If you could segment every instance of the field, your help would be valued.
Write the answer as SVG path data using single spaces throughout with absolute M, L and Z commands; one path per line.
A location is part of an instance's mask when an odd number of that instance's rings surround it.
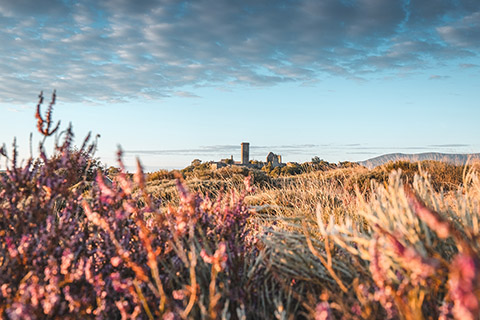
M 8 158 L 9 168 L 0 178 L 0 316 L 9 319 L 68 318 L 131 319 L 477 319 L 480 312 L 480 249 L 479 245 L 480 187 L 478 165 L 457 166 L 434 162 L 411 163 L 399 162 L 370 170 L 351 164 L 318 166 L 307 164 L 308 170 L 281 173 L 235 166 L 214 170 L 198 164 L 181 171 L 143 174 L 140 162 L 135 175 L 124 172 L 119 151 L 119 167 L 106 170 L 92 155 L 95 146 L 86 139 L 84 145 L 77 148 L 72 145 L 72 134 L 68 129 L 51 156 L 45 153 L 23 166 L 17 165 L 15 150 L 0 149 L 2 156 Z M 37 111 L 38 128 L 46 138 L 53 134 L 50 107 L 45 118 Z

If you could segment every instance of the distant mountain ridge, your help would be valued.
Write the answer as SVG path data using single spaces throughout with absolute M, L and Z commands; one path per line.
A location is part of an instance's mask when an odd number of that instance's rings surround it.
M 428 152 L 430 153 L 406 154 L 400 153 L 396 153 L 388 154 L 376 157 L 364 161 L 360 161 L 357 163 L 370 169 L 384 164 L 393 161 L 397 161 L 402 160 L 415 162 L 418 161 L 431 160 L 445 162 L 457 165 L 462 165 L 469 161 L 476 159 L 480 161 L 480 153 L 466 154 L 452 154 L 442 153 Z

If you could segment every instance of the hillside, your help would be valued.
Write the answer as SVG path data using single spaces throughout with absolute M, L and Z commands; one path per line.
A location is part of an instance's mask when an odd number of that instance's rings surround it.
M 363 161 L 357 163 L 370 169 L 371 169 L 389 162 L 394 161 L 404 160 L 411 161 L 416 161 L 433 160 L 438 161 L 445 162 L 457 165 L 461 165 L 465 164 L 469 160 L 480 159 L 480 153 L 470 154 L 457 154 L 437 153 L 432 152 L 428 153 L 410 154 L 396 153 L 388 154 L 380 156 Z

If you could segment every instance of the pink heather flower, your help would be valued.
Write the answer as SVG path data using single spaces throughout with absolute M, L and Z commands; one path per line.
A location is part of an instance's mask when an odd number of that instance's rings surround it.
M 92 222 L 92 223 L 106 231 L 110 231 L 110 226 L 106 220 L 100 216 L 97 212 L 93 212 L 89 204 L 85 201 L 83 203 L 83 208 L 86 216 L 88 220 Z
M 415 285 L 418 281 L 434 274 L 436 270 L 439 265 L 438 261 L 433 259 L 426 259 L 421 256 L 414 248 L 410 247 L 406 247 L 401 243 L 392 235 L 385 231 L 383 232 L 386 233 L 388 239 L 392 245 L 395 252 L 404 262 L 409 268 L 412 273 L 412 280 Z
M 440 313 L 438 320 L 446 320 L 453 319 L 452 309 L 453 307 L 452 303 L 448 303 L 444 301 L 439 309 Z
M 391 287 L 387 285 L 387 279 L 385 275 L 386 267 L 383 266 L 382 261 L 378 247 L 378 235 L 376 234 L 374 239 L 371 243 L 369 248 L 370 258 L 371 259 L 369 268 L 372 275 L 372 278 L 378 288 L 375 288 L 374 297 L 375 301 L 379 301 L 381 303 L 387 314 L 387 319 L 391 319 L 395 317 L 396 313 L 395 305 L 392 302 L 393 297 L 393 293 Z
M 173 298 L 176 300 L 182 300 L 186 298 L 185 294 L 183 290 L 174 290 L 172 293 Z
M 69 248 L 67 248 L 63 253 L 61 260 L 62 260 L 60 270 L 61 274 L 65 275 L 68 273 L 68 269 L 71 265 L 72 262 L 74 258 L 74 254 L 71 252 Z
M 133 312 L 130 317 L 130 319 L 136 319 L 140 314 L 142 310 L 141 307 L 142 306 L 136 305 Z
M 94 283 L 95 285 L 94 275 L 93 277 L 92 268 L 93 268 L 92 263 L 93 262 L 91 256 L 87 261 L 85 267 L 85 277 L 88 282 L 93 285 Z
M 446 239 L 450 234 L 450 226 L 449 222 L 445 219 L 438 213 L 426 207 L 417 197 L 417 196 L 410 192 L 407 192 L 409 202 L 417 216 L 427 224 L 431 229 L 435 231 L 439 238 Z
M 205 250 L 203 248 L 200 253 L 201 258 L 203 259 L 205 263 L 212 264 L 213 264 L 214 260 L 213 262 L 213 257 L 207 254 Z
M 99 173 L 98 175 L 97 173 L 96 180 L 97 184 L 102 194 L 102 196 L 111 197 L 109 198 L 114 198 L 116 194 L 115 193 L 115 192 L 108 187 L 105 183 L 103 177 L 103 175 Z
M 399 258 L 403 260 L 404 264 L 411 273 L 411 279 L 413 284 L 416 285 L 420 281 L 434 274 L 440 263 L 435 259 L 428 259 L 423 257 L 412 247 L 407 247 L 400 242 L 397 238 L 387 231 L 377 225 L 377 229 L 384 235 L 391 245 L 395 253 Z M 376 274 L 374 274 L 375 268 L 371 268 L 372 274 L 375 278 Z
M 128 285 L 122 282 L 122 280 L 121 275 L 117 272 L 115 272 L 110 275 L 111 282 L 112 280 L 112 285 L 115 291 L 120 292 L 127 290 L 128 286 Z
M 10 256 L 13 258 L 17 257 L 18 253 L 18 251 L 13 242 L 11 238 L 10 237 L 6 237 L 5 239 L 7 246 L 8 251 Z
M 186 232 L 187 223 L 185 221 L 181 221 L 177 223 L 176 228 L 179 233 L 182 234 L 185 232 Z
M 128 302 L 124 301 L 116 301 L 115 304 L 119 311 L 120 311 L 121 317 L 122 320 L 125 320 L 129 318 L 126 309 L 127 305 L 128 307 Z
M 9 296 L 11 292 L 11 289 L 9 288 L 7 284 L 3 284 L 0 288 L 0 293 L 1 291 L 2 297 L 4 297 L 5 298 Z
M 119 266 L 122 261 L 123 260 L 119 257 L 117 256 L 110 258 L 110 264 L 111 262 L 112 266 L 117 267 Z
M 378 236 L 376 235 L 374 239 L 370 244 L 369 251 L 370 259 L 371 259 L 369 268 L 373 279 L 376 285 L 380 288 L 384 288 L 386 280 L 384 273 L 384 269 L 382 265 L 381 258 L 378 249 Z
M 134 175 L 134 179 L 137 184 L 142 185 L 144 184 L 145 180 L 144 172 L 143 167 L 138 157 L 136 160 L 137 171 Z
M 351 308 L 351 312 L 356 315 L 359 316 L 361 316 L 362 312 L 360 305 L 356 302 L 355 302 Z
M 252 193 L 255 192 L 255 189 L 252 184 L 252 176 L 247 176 L 246 178 L 245 176 L 244 182 L 246 189 L 246 190 L 248 193 Z
M 453 313 L 457 319 L 466 319 L 464 320 L 476 319 L 480 311 L 479 301 L 475 294 L 479 289 L 478 279 L 479 279 L 477 271 L 479 267 L 478 261 L 470 255 L 466 254 L 458 254 L 455 258 L 451 266 L 449 284 L 449 292 L 454 302 Z
M 10 319 L 17 319 L 22 320 L 33 319 L 31 315 L 28 313 L 27 309 L 27 305 L 23 304 L 19 302 L 15 302 L 12 306 L 7 312 L 9 316 Z
M 168 312 L 164 314 L 162 318 L 162 320 L 174 320 L 175 318 L 175 316 L 173 312 Z
M 68 301 L 69 309 L 70 312 L 76 311 L 80 307 L 80 303 L 74 298 L 72 296 L 70 292 L 70 286 L 65 286 L 62 291 L 64 291 L 63 292 L 65 299 L 66 300 Z
M 53 231 L 54 223 L 55 223 L 53 215 L 49 215 L 46 220 L 46 230 L 48 234 L 49 232 L 49 234 Z
M 30 237 L 26 235 L 22 235 L 20 243 L 17 249 L 18 249 L 18 251 L 21 255 L 25 255 L 26 252 L 29 246 L 29 243 Z
M 71 279 L 74 280 L 80 280 L 83 276 L 84 272 L 84 268 L 86 259 L 84 258 L 80 260 L 75 267 L 75 268 L 70 274 Z
M 180 199 L 183 202 L 188 202 L 190 198 L 189 199 L 189 194 L 182 183 L 178 178 L 176 181 L 176 185 Z
M 124 212 L 117 214 L 117 218 L 122 219 L 130 214 L 131 214 L 137 211 L 137 209 L 129 203 L 128 202 L 124 202 L 123 205 Z
M 315 309 L 315 320 L 331 320 L 332 318 L 332 313 L 328 302 L 325 301 L 323 302 L 318 303 Z
M 49 315 L 53 310 L 59 299 L 58 295 L 57 295 L 53 293 L 48 293 L 42 301 L 42 305 L 44 313 L 47 315 Z
M 224 242 L 220 243 L 218 248 L 215 252 L 213 256 L 208 255 L 204 249 L 200 252 L 200 255 L 204 261 L 205 262 L 209 264 L 212 264 L 217 272 L 219 272 L 223 270 L 226 266 L 226 264 L 228 257 L 226 254 L 226 246 Z
M 126 177 L 125 173 L 121 172 L 121 173 L 117 175 L 116 179 L 120 186 L 123 191 L 128 195 L 132 194 L 133 189 L 131 183 Z

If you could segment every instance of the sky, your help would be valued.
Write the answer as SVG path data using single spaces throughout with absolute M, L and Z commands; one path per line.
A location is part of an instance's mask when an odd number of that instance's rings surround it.
M 5 143 L 9 149 L 15 136 L 22 156 L 29 157 L 29 135 L 34 132 L 33 145 L 37 145 L 40 137 L 35 131 L 35 109 L 39 93 L 43 91 L 47 103 L 54 89 L 58 95 L 52 118 L 60 121 L 62 130 L 72 123 L 76 142 L 79 146 L 88 132 L 99 135 L 97 155 L 106 165 L 115 165 L 116 150 L 121 146 L 127 167 L 133 167 L 137 156 L 148 171 L 186 167 L 195 157 L 204 161 L 233 157 L 240 161 L 240 142 L 250 142 L 251 158 L 262 161 L 270 151 L 282 155 L 284 161 L 305 162 L 316 156 L 329 162 L 358 161 L 393 152 L 416 153 L 423 152 L 480 153 L 480 0 L 206 0 L 184 1 L 162 0 L 107 0 L 103 1 L 43 0 L 0 1 L 0 144 Z M 0 169 L 6 165 L 4 159 L 0 159 Z

